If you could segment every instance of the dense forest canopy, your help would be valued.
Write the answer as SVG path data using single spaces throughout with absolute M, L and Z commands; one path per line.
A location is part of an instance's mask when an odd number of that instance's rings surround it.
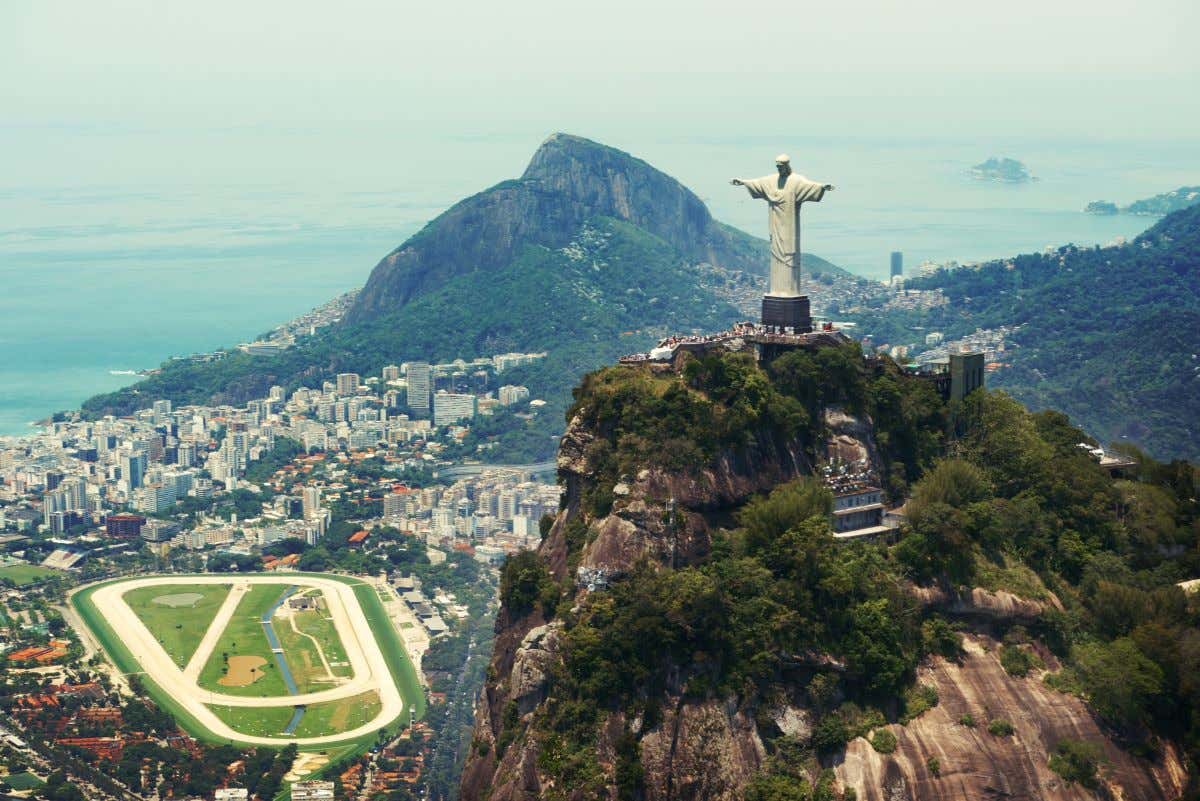
M 1019 326 L 1007 356 L 1012 366 L 989 376 L 989 383 L 1004 388 L 1030 407 L 1059 409 L 1104 443 L 1131 441 L 1159 458 L 1200 458 L 1200 283 L 1200 209 L 1200 205 L 1167 216 L 1130 244 L 1106 248 L 1062 247 L 1051 253 L 1025 255 L 971 269 L 944 270 L 909 284 L 916 288 L 941 288 L 950 304 L 925 312 L 889 312 L 869 326 L 887 341 L 913 341 L 921 331 L 940 330 L 951 340 L 985 327 Z

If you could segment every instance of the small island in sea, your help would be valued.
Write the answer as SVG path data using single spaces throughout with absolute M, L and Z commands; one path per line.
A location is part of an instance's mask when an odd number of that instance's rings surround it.
M 1120 210 L 1116 204 L 1110 201 L 1102 200 L 1088 202 L 1084 209 L 1085 213 L 1105 216 L 1118 214 Z
M 971 168 L 972 175 L 978 179 L 1009 183 L 1022 183 L 1034 180 L 1033 176 L 1026 165 L 1016 159 L 993 156 Z

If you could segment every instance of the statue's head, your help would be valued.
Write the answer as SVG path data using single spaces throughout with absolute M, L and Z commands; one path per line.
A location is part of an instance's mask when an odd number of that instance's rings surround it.
M 780 176 L 785 177 L 791 173 L 790 160 L 787 154 L 780 154 L 775 161 L 777 170 Z

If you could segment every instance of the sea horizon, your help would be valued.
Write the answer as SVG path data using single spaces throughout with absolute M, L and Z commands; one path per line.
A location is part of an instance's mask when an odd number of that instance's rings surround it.
M 0 367 L 0 435 L 33 435 L 31 424 L 61 410 L 77 409 L 89 396 L 127 386 L 139 377 L 123 372 L 152 369 L 173 357 L 238 345 L 362 284 L 377 261 L 459 199 L 519 174 L 543 137 L 504 135 L 487 139 L 415 142 L 387 173 L 328 182 L 326 176 L 241 184 L 216 176 L 184 186 L 147 182 L 125 185 L 97 181 L 87 188 L 0 186 L 0 272 L 7 290 L 0 302 L 0 342 L 8 356 Z M 657 137 L 612 142 L 692 187 L 718 219 L 763 237 L 762 209 L 727 185 L 729 178 L 766 174 L 778 149 L 789 148 L 797 171 L 836 185 L 835 193 L 804 212 L 804 249 L 866 278 L 885 278 L 891 250 L 903 251 L 908 274 L 923 260 L 971 262 L 1006 257 L 1070 243 L 1095 246 L 1132 238 L 1155 222 L 1157 217 L 1087 215 L 1081 209 L 1092 199 L 1123 203 L 1200 181 L 1200 147 L 1188 142 L 1083 142 L 1062 138 L 980 144 L 977 139 L 859 137 L 847 141 L 755 137 L 739 140 Z M 971 179 L 969 167 L 993 155 L 1019 158 L 1039 180 L 1018 186 Z M 445 167 L 466 147 L 471 153 L 460 171 Z

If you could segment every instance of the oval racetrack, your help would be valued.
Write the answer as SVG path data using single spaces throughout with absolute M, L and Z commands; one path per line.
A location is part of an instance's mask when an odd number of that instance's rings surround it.
M 324 745 L 370 734 L 398 717 L 403 710 L 403 699 L 350 584 L 308 575 L 277 575 L 251 575 L 159 576 L 130 579 L 103 586 L 92 592 L 91 601 L 147 675 L 216 737 L 247 743 L 273 745 L 293 743 L 303 747 Z M 241 600 L 252 584 L 310 587 L 323 590 L 329 606 L 330 615 L 353 671 L 353 679 L 336 687 L 309 693 L 259 698 L 215 693 L 200 687 L 197 680 Z M 217 584 L 233 586 L 185 668 L 181 670 L 123 598 L 124 593 L 143 587 L 184 584 L 193 585 Z M 340 700 L 369 691 L 377 692 L 383 707 L 374 719 L 354 729 L 318 737 L 291 738 L 254 736 L 232 729 L 208 708 L 207 704 L 257 708 L 288 707 Z

